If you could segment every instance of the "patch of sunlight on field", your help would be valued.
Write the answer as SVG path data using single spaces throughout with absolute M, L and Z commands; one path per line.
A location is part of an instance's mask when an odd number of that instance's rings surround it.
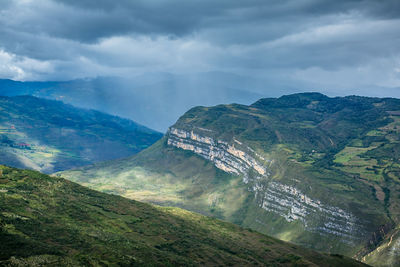
M 14 153 L 17 159 L 25 166 L 30 169 L 41 171 L 42 168 L 39 166 L 37 161 L 35 161 L 29 157 L 22 153 Z
M 241 179 L 234 179 L 230 181 L 229 186 L 226 186 L 225 190 L 221 188 L 221 189 L 218 193 L 214 193 L 208 200 L 209 206 L 215 205 L 223 211 L 225 217 L 230 217 L 241 208 L 246 199 L 248 195 L 240 186 Z M 216 199 L 221 202 L 214 203 Z
M 60 153 L 60 150 L 50 147 L 40 146 L 40 150 L 37 146 L 32 146 L 30 150 L 23 149 L 17 148 L 10 149 L 10 153 L 14 154 L 20 162 L 29 168 L 39 171 L 51 171 L 54 166 L 53 165 Z
M 346 147 L 335 156 L 334 162 L 337 163 L 344 164 L 340 168 L 341 170 L 351 174 L 358 175 L 362 178 L 372 181 L 379 181 L 383 180 L 382 171 L 384 167 L 379 165 L 376 159 L 372 158 L 366 158 L 362 157 L 362 154 L 379 146 L 379 143 L 375 143 L 374 145 L 366 148 L 362 147 Z
M 292 240 L 294 240 L 298 235 L 299 234 L 294 231 L 287 231 L 279 233 L 276 237 L 281 240 L 289 242 Z
M 334 162 L 336 163 L 340 163 L 346 165 L 346 163 L 347 163 L 352 160 L 356 157 L 370 150 L 374 149 L 379 145 L 375 145 L 366 148 L 362 147 L 346 147 L 341 151 L 337 154 L 335 156 Z
M 147 190 L 142 191 L 128 190 L 127 191 L 123 196 L 127 198 L 133 199 L 139 201 L 158 203 L 172 202 L 176 203 L 180 203 L 184 200 L 175 192 L 171 192 L 166 194 L 161 194 Z
M 369 132 L 368 131 L 367 136 L 381 136 L 385 135 L 385 132 L 384 132 L 377 130 L 373 130 Z
M 118 194 L 131 199 L 150 202 L 181 202 L 182 200 L 179 192 L 185 190 L 189 184 L 181 181 L 177 183 L 172 182 L 175 178 L 169 174 L 161 174 L 149 172 L 139 166 L 131 170 L 118 173 L 119 172 L 112 173 L 109 171 L 97 172 L 88 182 L 79 182 L 83 185 L 104 192 Z
M 54 158 L 54 154 L 53 153 L 39 152 L 38 153 L 39 155 L 44 157 L 47 158 Z

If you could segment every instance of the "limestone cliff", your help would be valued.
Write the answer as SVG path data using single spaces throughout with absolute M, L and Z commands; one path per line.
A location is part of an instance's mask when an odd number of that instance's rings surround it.
M 365 233 L 362 224 L 354 214 L 339 207 L 331 206 L 318 200 L 306 195 L 300 190 L 293 186 L 276 181 L 270 178 L 272 169 L 274 168 L 274 159 L 267 159 L 257 153 L 251 148 L 234 138 L 229 142 L 225 140 L 220 140 L 198 133 L 194 130 L 188 131 L 171 127 L 167 134 L 167 144 L 185 150 L 189 150 L 206 159 L 212 161 L 217 168 L 234 175 L 239 175 L 243 177 L 243 184 L 247 185 L 249 191 L 253 194 L 258 206 L 267 212 L 272 212 L 282 217 L 288 222 L 301 222 L 306 230 L 312 232 L 340 237 L 341 241 L 349 244 L 353 244 L 355 240 L 360 240 Z M 198 132 L 205 133 L 213 131 L 206 129 L 199 129 Z M 252 171 L 253 175 L 249 175 Z

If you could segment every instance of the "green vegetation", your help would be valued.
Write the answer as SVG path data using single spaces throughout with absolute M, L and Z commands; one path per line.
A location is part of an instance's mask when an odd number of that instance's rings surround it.
M 41 99 L 29 96 L 19 97 L 0 97 L 0 162 L 6 164 L 17 167 L 39 170 L 48 173 L 89 164 L 100 161 L 113 159 L 132 155 L 147 147 L 160 138 L 161 134 L 146 128 L 131 121 L 91 110 L 78 109 L 60 102 Z
M 263 162 L 271 174 L 264 182 L 275 181 L 295 188 L 311 198 L 331 207 L 336 207 L 349 212 L 357 218 L 358 225 L 354 232 L 360 231 L 359 238 L 346 243 L 341 237 L 309 231 L 300 220 L 289 221 L 275 213 L 260 208 L 260 198 L 251 192 L 253 184 L 245 184 L 240 176 L 224 173 L 208 161 L 193 153 L 167 145 L 166 137 L 147 149 L 132 157 L 99 164 L 61 173 L 62 176 L 93 188 L 163 205 L 173 205 L 221 218 L 275 237 L 326 252 L 343 254 L 361 259 L 376 249 L 400 223 L 400 118 L 397 114 L 400 109 L 400 100 L 389 98 L 372 98 L 352 96 L 331 98 L 317 93 L 305 93 L 273 98 L 262 99 L 249 106 L 235 104 L 210 107 L 195 107 L 183 115 L 173 127 L 188 131 L 192 131 L 232 144 L 236 139 L 273 163 Z M 316 214 L 307 224 L 316 225 L 321 214 Z M 256 175 L 250 171 L 247 175 L 255 181 Z M 389 264 L 384 257 L 381 262 Z
M 362 266 L 363 264 L 342 256 L 322 254 L 257 233 L 234 225 L 177 208 L 167 208 L 154 206 L 123 198 L 94 191 L 63 179 L 44 175 L 37 172 L 0 166 L 0 265 L 5 266 L 129 266 L 133 265 L 160 266 L 243 266 L 249 265 L 270 266 Z
M 375 250 L 368 254 L 362 260 L 374 266 L 398 266 L 400 261 L 400 228 L 396 228 L 387 235 L 387 236 Z

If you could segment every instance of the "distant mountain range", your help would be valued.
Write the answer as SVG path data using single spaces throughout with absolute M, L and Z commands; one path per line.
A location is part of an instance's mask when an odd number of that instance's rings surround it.
M 18 96 L 14 97 L 0 97 L 0 163 L 22 168 L 34 169 L 49 173 L 89 164 L 101 161 L 130 156 L 149 146 L 161 138 L 162 134 L 129 120 L 95 111 L 77 108 L 59 101 L 47 100 L 29 96 Z
M 28 95 L 57 100 L 80 107 L 88 108 L 97 110 L 131 119 L 150 128 L 163 132 L 171 125 L 186 111 L 194 106 L 200 105 L 205 106 L 215 105 L 221 103 L 237 103 L 248 104 L 262 97 L 257 91 L 261 91 L 270 96 L 278 96 L 288 92 L 288 90 L 270 90 L 269 94 L 265 82 L 252 78 L 219 72 L 209 72 L 184 75 L 176 75 L 168 73 L 151 73 L 144 75 L 127 78 L 105 77 L 57 82 L 20 82 L 9 80 L 0 80 L 0 95 L 7 96 Z
M 116 196 L 97 192 L 60 178 L 52 177 L 33 171 L 15 169 L 0 165 L 0 266 L 7 266 L 365 266 L 359 262 L 339 255 L 330 255 L 322 254 L 251 231 L 243 229 L 235 225 L 176 208 L 165 208 L 153 206 Z
M 279 98 L 264 98 L 249 106 L 236 104 L 192 108 L 175 123 L 161 140 L 133 157 L 101 163 L 58 174 L 95 189 L 162 205 L 177 206 L 210 215 L 289 241 L 321 251 L 344 254 L 378 266 L 396 266 L 400 259 L 400 99 L 386 98 L 373 98 L 353 96 L 331 98 L 316 92 L 284 96 Z

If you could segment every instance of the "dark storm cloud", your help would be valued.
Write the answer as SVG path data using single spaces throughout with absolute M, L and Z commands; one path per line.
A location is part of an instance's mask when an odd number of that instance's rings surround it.
M 272 38 L 300 28 L 309 23 L 319 24 L 315 20 L 322 16 L 334 14 L 345 14 L 353 12 L 363 15 L 385 19 L 391 19 L 400 17 L 400 1 L 396 0 L 381 1 L 371 0 L 330 1 L 312 0 L 281 1 L 273 0 L 268 1 L 260 0 L 234 1 L 230 0 L 172 0 L 168 1 L 156 0 L 128 1 L 130 0 L 114 1 L 104 0 L 98 1 L 86 0 L 82 1 L 76 0 L 55 0 L 58 2 L 75 9 L 78 13 L 88 12 L 86 16 L 72 16 L 70 20 L 62 20 L 63 25 L 68 27 L 56 27 L 51 32 L 57 35 L 84 41 L 90 41 L 114 35 L 131 33 L 152 34 L 164 34 L 174 36 L 182 36 L 206 29 L 223 28 L 234 29 L 238 26 L 247 25 L 249 29 L 262 25 L 267 28 Z M 270 37 L 264 31 L 260 31 L 263 37 Z
M 22 1 L 3 0 L 3 18 L 1 26 L 12 31 L 46 35 L 86 43 L 96 42 L 103 38 L 133 34 L 139 34 L 151 36 L 164 35 L 175 38 L 206 31 L 218 42 L 229 43 L 251 43 L 271 40 L 318 25 L 331 22 L 336 18 L 328 17 L 353 13 L 358 16 L 367 16 L 388 19 L 398 18 L 400 14 L 400 1 L 396 0 L 384 1 L 368 0 L 327 1 L 315 0 L 278 1 L 252 0 L 241 1 L 223 0 L 171 0 L 167 1 L 157 0 L 144 0 L 138 1 L 122 0 L 118 1 L 102 0 L 74 0 L 36 1 L 20 10 Z M 218 37 L 221 32 L 223 37 Z
M 152 71 L 160 71 L 178 73 L 213 71 L 221 71 L 263 77 L 276 86 L 282 81 L 303 86 L 314 85 L 331 87 L 364 86 L 367 80 L 369 87 L 400 87 L 400 1 L 396 0 L 324 0 L 240 0 L 118 0 L 0 0 L 0 77 L 20 79 L 66 79 L 102 75 L 118 75 L 123 76 Z

